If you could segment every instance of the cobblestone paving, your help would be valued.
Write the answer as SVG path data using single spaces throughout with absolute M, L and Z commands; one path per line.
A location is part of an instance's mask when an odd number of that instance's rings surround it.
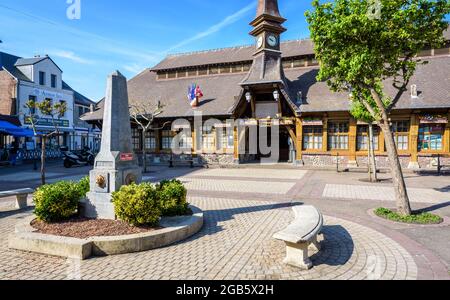
M 376 186 L 350 185 L 338 184 L 327 184 L 321 197 L 328 198 L 364 200 L 394 201 L 395 201 L 394 189 L 392 187 Z M 442 203 L 450 201 L 450 193 L 446 192 L 441 192 L 431 189 L 408 188 L 408 192 L 411 202 L 422 203 Z
M 292 170 L 286 169 L 282 170 L 274 169 L 221 169 L 210 169 L 205 171 L 200 172 L 197 174 L 202 176 L 225 177 L 244 177 L 248 178 L 283 179 L 292 179 L 299 180 L 303 178 L 308 171 L 302 170 Z
M 284 243 L 273 239 L 272 234 L 285 227 L 293 218 L 293 214 L 286 204 L 251 201 L 194 197 L 189 201 L 205 210 L 205 224 L 201 232 L 184 242 L 161 249 L 140 253 L 89 259 L 83 262 L 11 250 L 7 249 L 7 236 L 14 231 L 15 224 L 31 213 L 0 213 L 0 279 L 238 279 L 417 279 L 417 268 L 411 255 L 396 242 L 376 231 L 349 221 L 325 216 L 326 225 L 323 230 L 322 243 L 322 251 L 311 256 L 315 267 L 308 271 L 302 271 L 286 266 L 282 262 L 285 251 Z
M 188 190 L 193 191 L 229 192 L 252 193 L 277 194 L 286 194 L 297 183 L 293 182 L 276 182 L 276 180 L 271 180 L 271 182 L 258 181 L 254 181 L 230 180 L 217 180 L 205 179 L 183 178 L 182 180 Z

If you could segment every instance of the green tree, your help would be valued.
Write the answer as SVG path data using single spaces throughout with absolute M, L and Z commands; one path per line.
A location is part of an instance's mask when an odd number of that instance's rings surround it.
M 64 102 L 59 102 L 54 104 L 49 100 L 47 99 L 41 102 L 37 102 L 33 100 L 29 100 L 25 105 L 24 108 L 28 110 L 28 114 L 24 117 L 31 125 L 34 132 L 35 137 L 41 137 L 41 180 L 42 186 L 46 184 L 45 170 L 46 156 L 46 141 L 54 137 L 60 136 L 60 132 L 57 120 L 64 116 L 67 111 L 67 104 Z M 39 120 L 41 116 L 50 117 L 54 128 L 53 132 L 45 134 L 37 131 L 37 127 Z
M 411 215 L 411 208 L 394 138 L 391 130 L 390 115 L 400 99 L 407 90 L 418 65 L 425 63 L 417 58 L 418 53 L 426 47 L 438 48 L 444 44 L 443 32 L 448 26 L 445 17 L 450 11 L 450 3 L 446 0 L 337 0 L 321 4 L 318 0 L 313 0 L 313 10 L 306 12 L 312 39 L 315 44 L 315 53 L 321 67 L 317 79 L 326 81 L 333 91 L 350 91 L 355 99 L 363 105 L 378 124 L 385 135 L 385 144 L 391 167 L 398 211 L 403 215 Z M 389 84 L 395 89 L 394 95 L 389 95 L 384 87 Z
M 358 99 L 355 99 L 352 94 L 351 101 L 351 108 L 350 112 L 352 116 L 356 119 L 367 123 L 368 125 L 368 173 L 370 182 L 377 182 L 378 180 L 377 175 L 377 171 L 375 155 L 374 146 L 374 137 L 373 124 L 375 121 L 371 115 Z M 367 100 L 370 101 L 370 99 Z

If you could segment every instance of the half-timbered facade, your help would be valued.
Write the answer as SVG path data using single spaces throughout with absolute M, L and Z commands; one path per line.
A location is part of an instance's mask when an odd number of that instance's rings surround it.
M 279 161 L 308 166 L 329 166 L 338 163 L 348 166 L 366 166 L 368 153 L 368 125 L 351 117 L 349 93 L 332 93 L 325 82 L 316 82 L 319 65 L 315 59 L 311 39 L 281 42 L 281 35 L 285 30 L 276 0 L 259 0 L 257 16 L 251 24 L 254 28 L 250 34 L 255 37 L 255 45 L 175 55 L 169 56 L 152 68 L 146 69 L 128 82 L 129 99 L 131 104 L 142 103 L 155 107 L 159 104 L 163 106 L 163 112 L 157 118 L 153 128 L 158 128 L 169 122 L 165 128 L 148 132 L 143 143 L 142 132 L 134 126 L 132 139 L 137 153 L 146 153 L 156 163 L 167 161 L 173 156 L 171 148 L 173 138 L 180 132 L 170 126 L 171 121 L 182 118 L 190 123 L 191 135 L 182 140 L 184 152 L 197 158 L 200 163 L 231 165 L 257 161 L 265 156 L 258 145 L 256 152 L 250 148 L 249 133 L 254 128 L 268 127 L 268 136 L 274 119 L 280 124 L 278 137 L 280 150 Z M 392 115 L 392 126 L 403 168 L 425 168 L 433 165 L 437 155 L 441 155 L 443 160 L 449 160 L 450 150 L 450 30 L 444 33 L 448 43 L 441 49 L 425 49 L 420 55 L 428 64 L 420 66 L 412 80 L 408 91 L 402 97 Z M 374 142 L 379 167 L 388 166 L 383 133 L 376 128 Z M 192 108 L 187 98 L 187 88 L 194 83 L 200 86 L 204 95 L 197 108 Z M 195 116 L 201 113 L 204 121 L 213 118 L 223 122 L 217 126 L 202 126 L 202 131 L 195 127 Z M 92 122 L 100 121 L 103 113 L 101 101 L 96 111 L 85 115 L 83 119 Z M 225 123 L 224 120 L 242 120 L 245 125 L 242 133 L 237 124 Z M 389 85 L 388 81 L 385 85 L 389 94 Z

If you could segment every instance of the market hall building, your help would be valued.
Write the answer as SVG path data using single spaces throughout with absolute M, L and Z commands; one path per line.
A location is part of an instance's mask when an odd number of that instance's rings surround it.
M 194 126 L 194 114 L 202 112 L 204 121 L 210 118 L 221 120 L 242 119 L 248 124 L 247 132 L 251 126 L 268 124 L 275 119 L 279 120 L 280 162 L 289 162 L 296 165 L 321 167 L 335 165 L 337 161 L 345 167 L 367 167 L 368 145 L 368 125 L 353 118 L 349 115 L 350 103 L 348 93 L 333 93 L 324 82 L 316 82 L 319 66 L 315 58 L 312 40 L 302 40 L 281 42 L 281 35 L 286 30 L 283 26 L 285 19 L 280 15 L 277 0 L 259 0 L 256 19 L 250 24 L 254 27 L 250 34 L 255 37 L 255 45 L 174 55 L 170 55 L 154 67 L 143 71 L 128 82 L 129 101 L 132 106 L 142 104 L 148 107 L 163 105 L 163 112 L 157 117 L 153 127 L 158 129 L 147 132 L 143 143 L 143 132 L 132 121 L 133 133 L 132 139 L 136 154 L 146 153 L 154 163 L 163 163 L 170 160 L 172 139 L 178 132 L 171 130 L 170 122 L 180 118 L 189 119 L 192 136 L 184 141 L 191 155 L 201 164 L 217 164 L 224 165 L 243 164 L 260 160 L 263 154 L 250 155 L 248 147 L 244 148 L 238 145 L 247 141 L 236 125 L 232 130 L 218 130 L 213 126 L 203 126 L 200 140 Z M 392 127 L 402 166 L 406 168 L 426 168 L 434 166 L 437 154 L 441 156 L 443 163 L 448 164 L 450 153 L 450 30 L 444 33 L 447 43 L 443 49 L 426 49 L 419 55 L 430 63 L 419 66 L 408 90 L 401 99 L 392 114 Z M 378 167 L 389 167 L 382 130 L 376 129 L 374 142 Z M 200 86 L 204 96 L 196 108 L 192 108 L 187 98 L 187 89 L 194 83 Z M 83 116 L 84 120 L 94 123 L 101 122 L 104 102 L 100 102 L 96 111 Z M 168 122 L 169 126 L 159 129 Z

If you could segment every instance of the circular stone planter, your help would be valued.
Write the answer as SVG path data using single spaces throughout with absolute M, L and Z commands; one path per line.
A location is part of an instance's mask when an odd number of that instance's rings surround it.
M 204 217 L 203 213 L 198 207 L 190 206 L 194 214 L 190 216 L 170 217 L 162 218 L 160 224 L 164 229 L 138 234 L 107 237 L 93 237 L 86 239 L 81 239 L 36 233 L 37 230 L 30 225 L 35 218 L 34 216 L 25 219 L 23 223 L 17 224 L 15 233 L 10 235 L 9 240 L 9 248 L 13 249 L 71 258 L 81 259 L 83 260 L 93 256 L 102 256 L 123 254 L 146 251 L 167 246 L 186 239 L 200 231 L 203 225 Z

